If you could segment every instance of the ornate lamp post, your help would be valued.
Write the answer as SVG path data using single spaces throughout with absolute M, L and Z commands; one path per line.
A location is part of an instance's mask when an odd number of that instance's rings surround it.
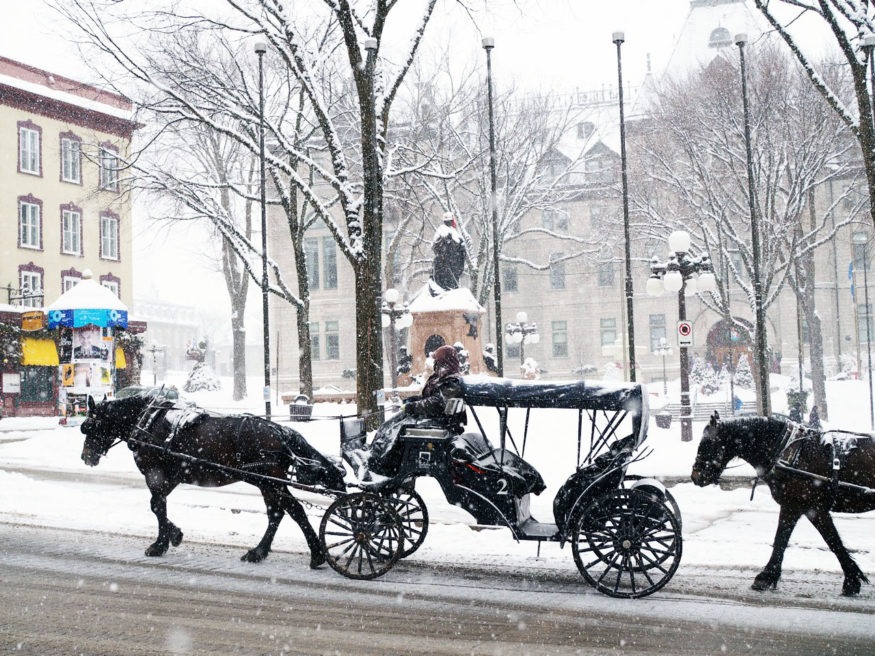
M 493 245 L 492 243 L 493 259 L 493 291 L 495 311 L 496 341 L 496 361 L 497 373 L 499 377 L 504 375 L 503 364 L 503 352 L 501 336 L 502 328 L 501 293 L 499 254 L 499 238 L 497 196 L 497 181 L 496 172 L 492 77 L 491 52 L 494 47 L 494 39 L 490 37 L 483 37 L 482 46 L 486 52 L 487 68 L 489 134 L 490 169 L 490 199 Z
M 662 336 L 652 354 L 662 358 L 662 367 L 664 386 L 664 396 L 667 396 L 667 384 L 666 361 L 666 357 L 672 355 L 673 351 L 666 338 Z
M 526 312 L 521 311 L 516 314 L 516 323 L 508 323 L 505 332 L 505 339 L 509 345 L 519 345 L 520 351 L 520 363 L 523 364 L 525 360 L 525 353 L 524 348 L 526 344 L 538 344 L 540 337 L 536 324 L 528 322 Z
M 400 294 L 395 288 L 385 290 L 384 301 L 381 306 L 382 320 L 382 326 L 389 329 L 389 359 L 391 383 L 393 389 L 397 388 L 398 362 L 398 331 L 408 327 L 412 324 L 412 317 L 406 302 L 399 306 Z
M 271 416 L 270 385 L 270 349 L 269 326 L 269 287 L 267 255 L 266 197 L 265 180 L 265 141 L 264 110 L 263 65 L 263 57 L 267 49 L 265 42 L 257 42 L 254 48 L 258 58 L 259 118 L 259 148 L 260 170 L 260 197 L 262 248 L 262 278 L 261 282 L 262 294 L 263 329 L 263 355 L 264 381 L 263 396 L 265 404 L 265 418 L 270 420 Z
M 152 355 L 153 386 L 157 386 L 157 357 L 158 353 L 164 353 L 166 347 L 160 346 L 156 343 L 153 343 L 149 348 L 144 350 Z
M 767 358 L 767 350 L 766 328 L 760 267 L 761 263 L 760 232 L 754 195 L 755 187 L 753 168 L 751 138 L 751 123 L 748 99 L 744 47 L 747 41 L 747 34 L 742 33 L 735 35 L 735 42 L 739 49 L 744 117 L 744 126 L 748 181 L 748 195 L 751 229 L 755 314 L 756 356 L 759 374 L 760 402 L 760 414 L 768 417 L 771 413 L 769 386 L 769 370 Z
M 612 41 L 616 44 L 617 56 L 619 112 L 620 124 L 621 168 L 623 207 L 625 261 L 625 284 L 627 328 L 629 367 L 629 381 L 636 382 L 636 367 L 634 329 L 633 298 L 633 288 L 631 268 L 631 255 L 628 192 L 627 177 L 627 163 L 625 131 L 623 87 L 621 56 L 621 46 L 625 40 L 624 33 L 619 31 L 612 34 Z
M 716 280 L 712 271 L 710 259 L 707 254 L 697 257 L 689 256 L 690 236 L 686 231 L 675 231 L 670 234 L 668 240 L 671 253 L 668 262 L 662 263 L 655 255 L 651 261 L 651 275 L 647 283 L 647 293 L 653 296 L 660 296 L 663 290 L 678 293 L 678 323 L 686 321 L 685 295 L 700 292 L 713 292 L 716 288 Z M 688 347 L 679 344 L 681 385 L 681 441 L 692 441 L 692 420 L 689 393 L 689 364 Z

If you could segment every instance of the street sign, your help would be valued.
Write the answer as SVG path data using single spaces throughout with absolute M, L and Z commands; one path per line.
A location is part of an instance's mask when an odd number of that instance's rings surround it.
M 692 346 L 693 340 L 693 329 L 691 321 L 682 320 L 677 322 L 677 338 L 679 347 L 688 347 Z

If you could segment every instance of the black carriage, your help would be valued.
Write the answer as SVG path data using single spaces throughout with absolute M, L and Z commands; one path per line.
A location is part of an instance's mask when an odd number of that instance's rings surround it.
M 648 417 L 646 398 L 639 384 L 548 383 L 472 377 L 464 379 L 462 399 L 450 399 L 443 417 L 415 420 L 400 415 L 385 423 L 369 445 L 360 418 L 342 419 L 340 451 L 354 471 L 361 491 L 342 495 L 327 510 L 320 525 L 320 540 L 330 567 L 350 578 L 369 579 L 387 573 L 398 560 L 411 554 L 421 545 L 428 531 L 428 510 L 415 488 L 417 478 L 428 475 L 437 481 L 449 503 L 467 510 L 480 525 L 506 527 L 517 540 L 570 543 L 575 563 L 585 580 L 606 595 L 628 598 L 644 597 L 662 588 L 674 575 L 682 555 L 681 511 L 668 491 L 656 480 L 626 474 L 630 464 L 643 456 L 640 447 L 646 438 Z M 577 463 L 570 463 L 571 473 L 553 499 L 553 523 L 535 521 L 530 510 L 531 494 L 540 494 L 546 487 L 540 474 L 525 458 L 527 442 L 569 440 L 542 409 L 562 409 L 576 414 Z M 485 425 L 497 422 L 497 435 L 490 442 Z

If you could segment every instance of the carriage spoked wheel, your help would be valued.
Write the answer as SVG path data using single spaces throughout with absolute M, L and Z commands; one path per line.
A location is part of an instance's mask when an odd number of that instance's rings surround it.
M 356 579 L 373 579 L 387 572 L 401 556 L 404 539 L 403 524 L 391 502 L 375 494 L 363 492 L 341 496 L 331 504 L 322 519 L 319 536 L 329 566 L 346 577 Z
M 401 488 L 391 493 L 388 499 L 401 520 L 403 532 L 403 540 L 400 558 L 404 558 L 412 554 L 421 546 L 428 532 L 429 518 L 426 506 L 421 496 L 412 489 Z
M 661 492 L 666 502 L 672 511 L 678 521 L 679 528 L 682 530 L 682 517 L 679 505 L 674 497 L 668 489 L 661 490 Z M 644 478 L 643 476 L 637 475 L 626 475 L 625 480 L 626 483 L 633 483 Z
M 679 565 L 682 553 L 682 536 L 679 522 L 670 506 L 654 493 L 638 489 L 616 489 L 601 495 L 586 506 L 573 524 L 572 551 L 577 566 L 586 581 L 602 593 L 618 598 L 640 598 L 651 594 L 662 588 L 674 575 Z

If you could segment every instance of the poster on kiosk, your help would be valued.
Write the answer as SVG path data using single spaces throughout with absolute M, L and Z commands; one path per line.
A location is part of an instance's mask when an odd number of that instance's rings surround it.
M 95 282 L 90 277 L 86 277 L 45 309 L 49 328 L 60 329 L 59 348 L 61 395 L 69 412 L 76 414 L 84 412 L 87 399 L 90 395 L 98 400 L 112 396 L 115 386 L 115 347 L 114 338 L 115 328 L 127 328 L 128 309 L 110 290 Z

